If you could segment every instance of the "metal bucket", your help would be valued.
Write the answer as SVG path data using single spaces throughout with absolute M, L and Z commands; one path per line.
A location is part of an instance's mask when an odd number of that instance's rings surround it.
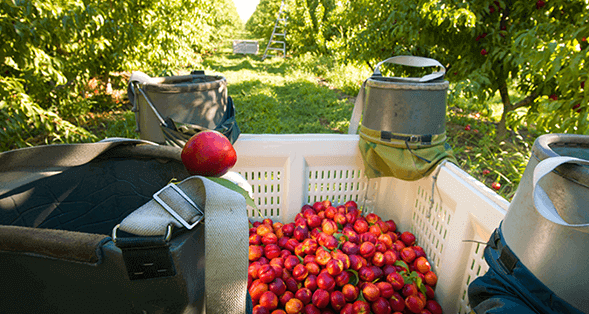
M 589 179 L 589 136 L 562 134 L 547 134 L 539 137 L 534 143 L 531 156 L 515 195 L 501 226 L 506 243 L 520 260 L 535 276 L 558 296 L 580 310 L 589 313 L 589 303 L 587 299 L 589 292 L 589 271 L 587 271 L 587 259 L 589 252 Z
M 137 84 L 141 91 L 135 91 L 136 105 L 133 109 L 136 113 L 137 126 L 140 138 L 162 144 L 165 143 L 165 137 L 160 127 L 163 120 L 169 118 L 176 122 L 194 124 L 210 129 L 215 129 L 223 120 L 227 107 L 227 80 L 221 76 L 195 75 L 183 75 L 185 76 L 161 77 L 152 78 L 148 77 L 137 80 Z M 151 105 L 146 99 L 150 99 Z M 155 108 L 151 108 L 152 103 Z
M 431 135 L 441 134 L 445 133 L 446 101 L 446 96 L 449 84 L 443 77 L 446 69 L 437 61 L 432 59 L 412 56 L 396 56 L 388 59 L 378 64 L 375 69 L 374 75 L 367 80 L 365 84 L 364 102 L 366 105 L 362 125 L 373 130 L 379 130 L 402 134 Z M 379 68 L 384 62 L 419 67 L 438 66 L 444 70 L 419 78 L 381 77 Z

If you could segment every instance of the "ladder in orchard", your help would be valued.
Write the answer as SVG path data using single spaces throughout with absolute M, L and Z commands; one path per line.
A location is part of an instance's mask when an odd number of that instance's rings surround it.
M 287 18 L 285 17 L 284 6 L 284 0 L 283 0 L 280 7 L 273 31 L 261 61 L 263 61 L 266 57 L 279 56 L 279 51 L 283 52 L 282 53 L 282 57 L 285 58 L 285 51 L 286 41 L 285 43 L 286 24 Z M 270 54 L 269 51 L 276 51 L 278 54 Z M 282 37 L 282 40 L 276 40 L 275 37 Z

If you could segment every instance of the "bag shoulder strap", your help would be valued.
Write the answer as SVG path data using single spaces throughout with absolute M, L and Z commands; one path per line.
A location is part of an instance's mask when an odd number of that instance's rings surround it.
M 230 313 L 241 314 L 245 312 L 247 287 L 248 249 L 248 221 L 246 211 L 246 202 L 243 196 L 204 177 L 192 176 L 177 184 L 170 184 L 154 194 L 153 199 L 129 215 L 123 220 L 118 228 L 123 231 L 140 236 L 165 236 L 169 225 L 191 229 L 203 219 L 204 212 L 205 230 L 205 292 L 207 313 Z

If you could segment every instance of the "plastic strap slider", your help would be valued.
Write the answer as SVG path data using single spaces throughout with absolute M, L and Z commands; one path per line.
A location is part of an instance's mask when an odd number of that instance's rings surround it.
M 202 209 L 195 203 L 175 184 L 171 183 L 166 186 L 157 192 L 153 195 L 153 199 L 158 203 L 179 222 L 186 228 L 190 230 L 194 228 L 204 217 L 204 213 Z M 171 199 L 176 202 L 175 207 L 185 207 L 185 211 L 194 215 L 195 213 L 197 219 L 192 223 L 190 223 L 185 219 L 166 202 L 162 199 L 163 195 L 167 195 L 166 199 Z M 179 200 L 187 202 L 183 204 L 179 204 Z M 178 193 L 175 198 L 172 194 L 174 192 Z M 196 210 L 196 213 L 189 208 L 191 207 Z M 177 196 L 181 196 L 179 198 Z

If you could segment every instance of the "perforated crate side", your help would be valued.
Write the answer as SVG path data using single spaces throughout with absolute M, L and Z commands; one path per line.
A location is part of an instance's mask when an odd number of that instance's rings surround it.
M 432 175 L 422 187 L 418 197 L 420 204 L 413 219 L 412 228 L 419 238 L 433 246 L 432 250 L 437 254 L 434 248 L 439 248 L 440 259 L 436 261 L 436 270 L 439 275 L 437 293 L 441 299 L 441 304 L 445 310 L 454 313 L 470 313 L 467 292 L 468 286 L 476 277 L 484 275 L 488 269 L 482 254 L 485 246 L 479 243 L 486 243 L 494 229 L 498 227 L 505 214 L 508 207 L 508 202 L 456 166 L 447 162 L 440 170 L 433 188 L 434 176 Z M 431 216 L 427 217 L 431 206 Z M 430 233 L 432 241 L 428 241 Z
M 439 197 L 435 197 L 435 187 L 434 190 L 434 196 L 432 199 L 432 189 L 429 188 L 419 187 L 415 204 L 415 210 L 411 216 L 412 222 L 410 230 L 416 235 L 417 240 L 417 244 L 423 247 L 432 266 L 433 271 L 439 276 L 443 276 L 447 273 L 440 267 L 443 258 L 447 258 L 448 254 L 444 257 L 444 246 L 447 245 L 448 236 L 456 237 L 459 232 L 453 231 L 449 228 L 456 228 L 456 226 L 452 226 L 452 219 L 457 210 L 451 210 L 441 201 Z M 456 297 L 457 305 L 457 313 L 464 314 L 470 313 L 471 309 L 468 300 L 468 286 L 476 277 L 484 275 L 489 268 L 483 257 L 484 244 L 487 240 L 492 230 L 487 229 L 481 233 L 487 238 L 483 239 L 480 233 L 476 233 L 469 239 L 463 239 L 461 244 L 468 253 L 459 261 L 466 265 L 462 274 L 456 273 L 462 276 L 459 288 L 459 292 Z M 467 225 L 462 225 L 465 229 L 469 229 Z
M 465 274 L 461 286 L 461 292 L 458 300 L 459 304 L 458 309 L 458 313 L 463 314 L 467 314 L 471 312 L 471 307 L 470 307 L 467 293 L 469 284 L 478 277 L 484 275 L 488 271 L 489 267 L 483 256 L 486 241 L 481 241 L 482 239 L 474 240 L 473 239 L 470 252 L 468 256 L 467 267 L 465 270 Z
M 238 171 L 248 182 L 252 186 L 253 198 L 257 207 L 258 211 L 252 209 L 247 215 L 255 220 L 259 220 L 265 218 L 269 218 L 275 220 L 280 218 L 280 212 L 282 204 L 284 187 L 284 168 L 276 167 L 267 167 L 262 170 L 260 169 L 241 169 Z
M 342 204 L 349 200 L 360 200 L 366 187 L 366 181 L 364 177 L 362 160 L 357 145 L 359 137 L 352 135 L 315 134 L 287 135 L 264 135 L 242 134 L 234 146 L 237 152 L 238 160 L 233 170 L 243 175 L 253 188 L 253 197 L 260 212 L 251 211 L 247 215 L 253 220 L 261 220 L 267 218 L 283 222 L 292 221 L 303 205 L 320 200 L 328 199 L 337 204 Z
M 436 299 L 447 313 L 469 313 L 470 309 L 468 304 L 467 293 L 468 284 L 478 276 L 483 275 L 487 269 L 482 254 L 482 246 L 476 242 L 486 242 L 493 230 L 498 227 L 508 205 L 506 201 L 454 165 L 447 162 L 428 177 L 415 181 L 405 181 L 392 178 L 378 178 L 379 189 L 374 211 L 384 219 L 394 219 L 400 232 L 409 231 L 415 234 L 418 244 L 423 247 L 434 271 L 438 276 L 438 283 L 436 287 Z
M 418 241 L 418 245 L 422 246 L 428 257 L 434 271 L 437 272 L 440 265 L 440 259 L 444 251 L 444 246 L 449 233 L 449 227 L 452 217 L 452 213 L 439 202 L 431 199 L 431 190 L 419 186 L 417 192 L 414 210 L 411 216 L 412 221 L 410 231 L 415 234 Z
M 329 200 L 334 204 L 342 205 L 349 201 L 354 201 L 360 203 L 364 196 L 367 185 L 367 181 L 363 169 L 348 165 L 339 165 L 341 166 L 323 167 L 308 167 L 306 171 L 307 187 L 305 201 L 308 204 L 312 204 L 318 201 Z

